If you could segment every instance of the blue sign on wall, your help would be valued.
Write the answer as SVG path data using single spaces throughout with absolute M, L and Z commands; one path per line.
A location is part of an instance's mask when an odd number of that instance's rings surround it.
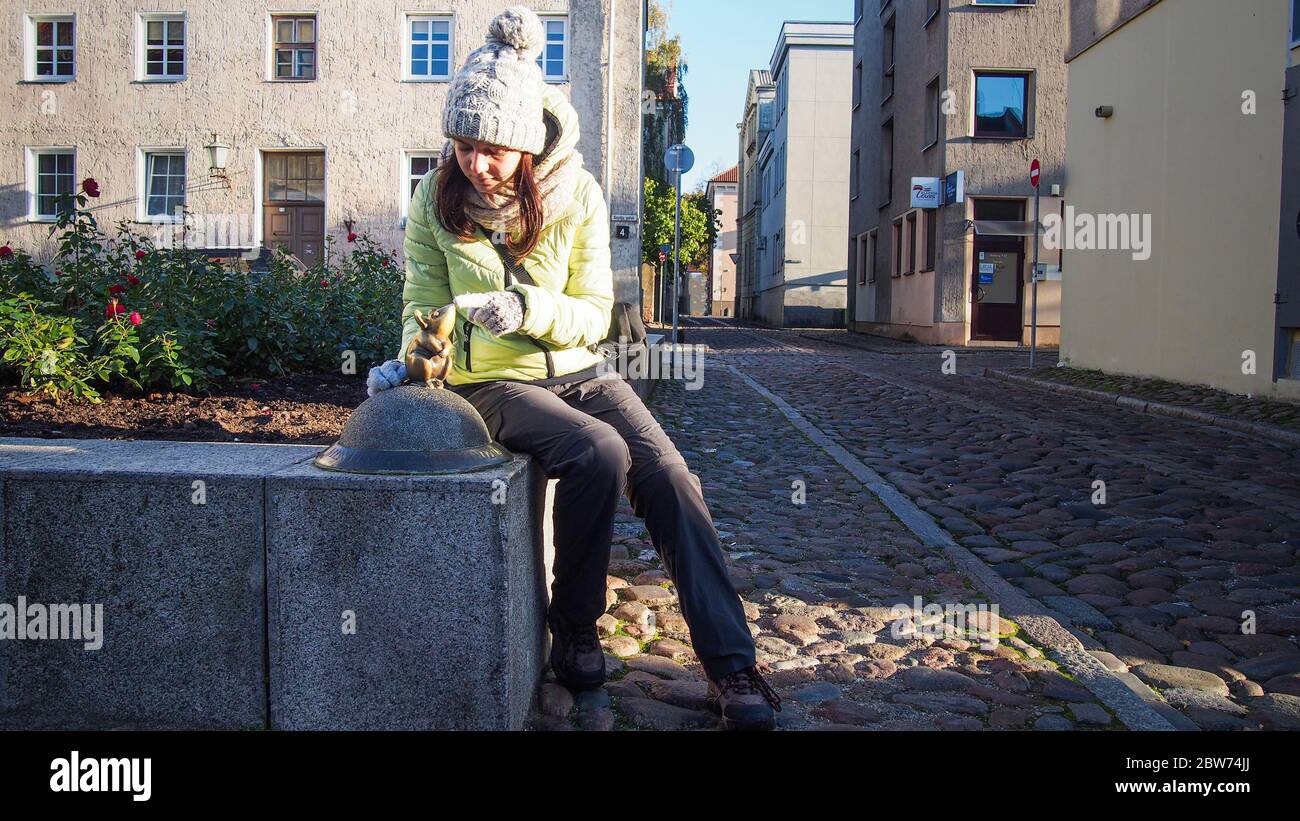
M 994 275 L 992 274 L 981 273 L 979 276 L 979 284 L 984 285 L 990 285 L 994 283 Z

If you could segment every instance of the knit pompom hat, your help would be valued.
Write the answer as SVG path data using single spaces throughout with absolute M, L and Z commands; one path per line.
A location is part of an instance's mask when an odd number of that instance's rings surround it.
M 470 54 L 451 82 L 443 114 L 443 130 L 448 138 L 464 137 L 535 154 L 543 151 L 546 135 L 542 112 L 545 82 L 536 61 L 544 46 L 545 32 L 539 17 L 530 9 L 517 5 L 508 8 L 490 22 L 484 44 Z

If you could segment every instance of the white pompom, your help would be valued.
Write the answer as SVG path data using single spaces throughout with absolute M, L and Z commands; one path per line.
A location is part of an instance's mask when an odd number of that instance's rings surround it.
M 531 60 L 540 55 L 544 44 L 545 34 L 542 24 L 536 13 L 526 7 L 517 5 L 508 8 L 493 19 L 489 25 L 488 40 L 511 46 L 519 52 L 522 58 Z

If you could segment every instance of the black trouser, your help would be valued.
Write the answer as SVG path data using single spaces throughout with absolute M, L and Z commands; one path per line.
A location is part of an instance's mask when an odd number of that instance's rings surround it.
M 698 480 L 666 433 L 623 377 L 613 374 L 547 386 L 499 380 L 448 387 L 475 405 L 494 440 L 513 452 L 530 454 L 540 462 L 548 478 L 558 478 L 554 504 L 554 558 L 551 606 L 572 621 L 591 625 L 605 610 L 605 592 L 616 508 L 625 488 L 634 513 L 642 519 L 675 587 L 696 654 L 708 674 L 715 679 L 755 663 L 755 649 L 739 597 L 729 579 L 718 538 Z

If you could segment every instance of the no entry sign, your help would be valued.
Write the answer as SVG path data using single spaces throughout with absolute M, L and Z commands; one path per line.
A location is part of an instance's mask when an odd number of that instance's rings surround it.
M 1036 189 L 1039 187 L 1041 175 L 1041 165 L 1039 159 L 1034 159 L 1031 164 L 1030 177 L 1031 185 Z

